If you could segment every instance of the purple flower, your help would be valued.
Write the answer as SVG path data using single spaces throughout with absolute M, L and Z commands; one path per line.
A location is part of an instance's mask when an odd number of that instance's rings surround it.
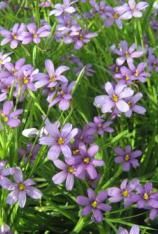
M 77 165 L 76 172 L 76 176 L 82 179 L 84 179 L 87 175 L 92 179 L 96 179 L 98 175 L 96 170 L 95 167 L 100 167 L 104 165 L 104 161 L 99 159 L 95 159 L 95 156 L 99 150 L 99 148 L 98 146 L 93 144 L 87 150 L 85 145 L 82 145 L 80 148 L 80 154 L 79 156 L 75 156 L 74 161 L 75 159 L 75 164 Z
M 66 83 L 64 84 L 68 83 L 68 81 L 67 79 L 62 73 L 70 69 L 66 66 L 60 66 L 55 70 L 53 62 L 51 60 L 47 59 L 46 61 L 45 59 L 45 67 L 47 71 L 47 74 L 39 73 L 35 76 L 36 81 L 37 79 L 36 85 L 35 83 L 36 88 L 40 88 L 46 86 L 47 88 L 51 88 L 57 86 L 57 85 L 60 81 L 61 84 Z
M 23 180 L 23 177 L 22 172 L 20 168 L 15 168 L 14 171 L 13 178 L 14 176 L 15 183 L 14 183 L 10 181 L 10 184 L 7 189 L 11 191 L 8 196 L 7 199 L 7 203 L 10 205 L 12 205 L 18 202 L 20 207 L 22 208 L 25 206 L 26 202 L 26 197 L 27 195 L 34 199 L 41 199 L 42 195 L 42 193 L 36 188 L 32 185 L 35 185 L 35 182 L 31 179 Z
M 149 219 L 152 220 L 156 219 L 156 218 L 158 215 L 158 208 L 152 208 L 150 211 L 149 215 Z
M 21 122 L 18 118 L 18 116 L 24 111 L 21 109 L 19 109 L 15 111 L 12 111 L 13 107 L 13 102 L 11 101 L 7 101 L 3 104 L 3 108 L 4 109 L 0 110 L 0 114 L 2 121 L 8 125 L 8 126 L 13 127 L 17 127 Z
M 112 187 L 108 189 L 108 196 L 110 197 L 109 200 L 111 203 L 115 203 L 119 202 L 123 200 L 124 202 L 124 206 L 127 207 L 131 205 L 132 204 L 137 201 L 137 196 L 134 191 L 135 191 L 137 186 L 139 185 L 139 181 L 138 179 L 134 179 L 129 182 L 128 181 L 126 178 L 125 180 L 123 180 L 120 186 L 120 188 L 116 187 Z
M 101 116 L 96 116 L 95 118 L 94 116 L 93 122 L 87 124 L 87 132 L 93 134 L 105 135 L 103 134 L 106 132 L 112 133 L 114 131 L 113 128 L 110 127 L 110 126 L 112 123 L 112 121 L 109 121 L 105 122 Z
M 86 124 L 82 130 L 80 128 L 78 132 L 78 133 L 75 137 L 75 143 L 78 145 L 83 145 L 90 144 L 94 142 L 94 134 L 92 134 L 89 130 L 89 128 Z
M 137 58 L 141 57 L 144 53 L 144 52 L 140 50 L 138 51 L 136 50 L 136 46 L 137 45 L 133 44 L 128 48 L 128 43 L 125 41 L 121 41 L 120 44 L 120 49 L 112 48 L 112 52 L 118 55 L 120 57 L 116 59 L 116 62 L 119 67 L 120 66 L 124 64 L 126 61 L 129 66 L 132 64 L 133 64 L 133 60 L 136 58 Z
M 7 1 L 1 1 L 0 4 L 0 10 L 2 10 L 8 7 L 8 5 Z
M 0 227 L 0 234 L 13 234 L 11 231 L 9 226 L 5 224 L 2 224 Z
M 74 48 L 78 50 L 82 48 L 84 44 L 87 44 L 90 40 L 92 38 L 97 36 L 97 33 L 92 32 L 88 32 L 81 30 L 77 31 L 75 31 L 71 33 L 70 32 L 70 36 L 74 37 L 73 38 L 74 46 Z
M 14 94 L 15 95 L 20 93 L 22 96 L 22 92 L 23 92 L 27 89 L 29 90 L 36 91 L 36 88 L 34 82 L 35 81 L 34 77 L 37 73 L 38 75 L 38 69 L 34 69 L 33 67 L 29 65 L 26 65 L 22 67 L 17 74 L 16 85 L 16 90 Z
M 102 113 L 105 113 L 112 112 L 112 109 L 115 109 L 119 111 L 120 112 L 126 112 L 129 110 L 129 106 L 125 99 L 131 97 L 134 93 L 134 91 L 130 88 L 129 88 L 124 84 L 117 84 L 115 87 L 112 83 L 108 82 L 106 83 L 105 84 L 105 89 L 108 94 L 109 95 L 103 95 L 95 97 L 94 104 L 97 107 L 101 108 Z
M 25 162 L 26 161 L 27 163 L 27 161 L 31 161 L 32 164 L 36 158 L 36 156 L 37 156 L 40 149 L 40 145 L 38 144 L 35 145 L 31 144 L 27 144 L 27 145 L 26 149 L 21 148 L 20 150 L 19 148 L 19 152 L 20 158 L 23 158 Z
M 41 39 L 41 38 L 46 37 L 48 37 L 50 35 L 50 31 L 51 29 L 50 25 L 46 24 L 43 26 L 39 28 L 38 29 L 35 23 L 31 23 L 26 26 L 28 31 L 29 32 L 23 32 L 21 36 L 22 44 L 28 44 L 32 42 L 36 43 L 36 44 L 40 43 Z
M 76 11 L 74 7 L 70 6 L 74 3 L 69 1 L 71 0 L 63 0 L 63 4 L 61 4 L 59 3 L 54 5 L 54 7 L 55 9 L 49 12 L 51 13 L 49 15 L 61 16 L 62 15 L 65 13 L 71 14 L 75 12 Z
M 68 158 L 72 156 L 72 153 L 70 147 L 70 142 L 76 135 L 78 131 L 78 129 L 76 128 L 72 129 L 72 125 L 69 123 L 65 124 L 63 128 L 60 130 L 59 131 L 59 126 L 61 126 L 57 123 L 51 123 L 47 122 L 45 128 L 49 134 L 49 136 L 44 136 L 40 138 L 39 142 L 43 145 L 48 145 L 50 148 L 48 152 L 48 158 L 53 161 L 57 159 L 59 156 L 61 152 L 62 152 L 65 157 Z
M 127 229 L 125 229 L 121 227 L 119 228 L 118 233 L 119 234 L 139 234 L 140 232 L 139 226 L 137 225 L 133 225 L 128 233 Z
M 132 146 L 128 145 L 124 148 L 126 149 L 119 148 L 121 147 L 116 147 L 114 150 L 117 156 L 115 158 L 115 163 L 122 164 L 123 170 L 124 171 L 128 171 L 132 168 L 131 167 L 135 168 L 139 166 L 139 163 L 137 158 L 141 156 L 142 154 L 143 153 L 139 150 L 132 151 L 131 147 Z
M 144 71 L 146 70 L 144 70 L 147 64 L 145 63 L 139 63 L 137 66 L 137 67 L 133 64 L 130 65 L 130 69 L 132 73 L 132 79 L 138 81 L 142 82 L 142 83 L 146 82 L 146 78 L 150 76 L 150 74 L 146 72 Z
M 45 0 L 47 1 L 44 1 L 40 3 L 40 7 L 45 8 L 47 8 L 51 6 L 51 2 L 49 0 Z
M 143 115 L 145 114 L 146 110 L 145 108 L 139 105 L 137 105 L 137 102 L 143 97 L 142 93 L 138 93 L 134 95 L 134 96 L 127 99 L 125 100 L 128 101 L 128 104 L 130 108 L 129 111 L 128 110 L 125 114 L 126 117 L 131 117 L 132 113 L 133 112 Z
M 67 84 L 62 85 L 59 89 L 58 91 L 53 91 L 55 92 L 50 93 L 47 99 L 48 103 L 49 103 L 49 107 L 51 107 L 57 104 L 58 102 L 59 109 L 63 110 L 61 111 L 67 111 L 70 106 L 70 102 L 72 98 L 72 97 L 71 93 L 73 88 L 74 88 L 75 82 L 71 82 L 69 85 Z
M 102 213 L 105 212 L 109 211 L 111 210 L 111 206 L 108 205 L 103 203 L 107 198 L 107 193 L 106 191 L 102 191 L 96 195 L 96 194 L 90 187 L 89 189 L 88 187 L 87 192 L 88 197 L 84 196 L 78 196 L 77 199 L 77 203 L 82 206 L 84 206 L 84 208 L 82 212 L 82 216 L 87 216 L 91 211 L 92 213 L 92 219 L 97 222 L 101 222 L 103 220 L 103 216 Z
M 12 31 L 5 30 L 7 29 L 2 29 L 0 32 L 0 33 L 4 38 L 1 42 L 1 46 L 5 45 L 6 44 L 10 43 L 10 47 L 13 49 L 17 47 L 21 40 L 21 36 L 23 32 L 24 32 L 26 28 L 25 24 L 21 23 L 23 24 L 20 24 L 16 23 L 11 30 Z
M 64 162 L 60 160 L 55 160 L 54 162 L 55 166 L 61 170 L 62 171 L 58 173 L 52 177 L 53 182 L 56 184 L 60 184 L 64 182 L 66 179 L 66 189 L 69 191 L 73 189 L 74 185 L 74 179 L 76 170 L 75 165 L 74 165 L 72 160 L 67 159 L 65 162 Z
M 137 186 L 136 191 L 137 189 L 138 194 L 136 195 L 138 196 L 137 201 L 137 207 L 143 209 L 154 208 L 158 208 L 158 193 L 154 192 L 153 193 L 153 188 L 152 183 L 147 183 L 143 186 L 141 185 Z
M 5 64 L 11 61 L 11 57 L 8 56 L 12 53 L 8 53 L 4 54 L 3 52 L 0 52 L 0 70 L 3 66 L 4 67 Z
M 148 59 L 147 63 L 148 61 L 148 66 L 150 71 L 155 70 L 153 71 L 158 71 L 158 57 L 157 59 L 153 53 L 153 49 L 151 48 L 149 48 L 148 53 Z
M 130 84 L 132 83 L 134 79 L 133 78 L 132 73 L 130 69 L 124 66 L 123 65 L 120 69 L 119 73 L 116 73 L 114 76 L 114 77 L 116 80 L 117 81 L 123 84 Z
M 0 186 L 4 187 L 5 189 L 8 185 L 9 181 L 10 180 L 6 177 L 11 174 L 12 169 L 10 168 L 6 168 L 6 161 L 0 161 Z
M 135 0 L 129 0 L 128 3 L 129 8 L 128 9 L 121 17 L 121 19 L 131 19 L 133 17 L 138 18 L 142 17 L 142 11 L 146 9 L 149 5 L 148 3 L 144 1 L 138 3 L 137 4 Z
M 122 29 L 122 24 L 121 17 L 125 12 L 128 9 L 127 6 L 123 6 L 125 7 L 117 7 L 113 8 L 105 14 L 106 16 L 105 23 L 104 23 L 106 27 L 108 27 L 112 25 L 114 23 L 116 23 L 119 28 Z

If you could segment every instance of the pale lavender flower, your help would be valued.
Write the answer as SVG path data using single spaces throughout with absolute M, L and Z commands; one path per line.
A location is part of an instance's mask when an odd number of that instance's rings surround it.
M 108 95 L 103 95 L 95 97 L 94 104 L 96 107 L 101 108 L 102 113 L 106 113 L 110 112 L 111 113 L 113 109 L 115 109 L 120 112 L 127 112 L 130 108 L 127 102 L 126 103 L 126 98 L 127 98 L 131 97 L 134 93 L 134 91 L 130 88 L 129 88 L 124 84 L 120 84 L 118 83 L 115 87 L 112 83 L 108 82 L 106 83 L 105 84 L 105 91 L 106 91 Z
M 0 52 L 0 71 L 2 68 L 2 66 L 3 68 L 5 64 L 11 61 L 11 57 L 8 56 L 12 53 L 5 53 L 5 54 L 2 52 Z
M 21 36 L 23 32 L 24 32 L 26 28 L 25 24 L 21 23 L 21 24 L 16 23 L 11 30 L 12 31 L 9 31 L 5 29 L 0 30 L 0 34 L 5 38 L 1 41 L 1 46 L 5 45 L 6 44 L 10 43 L 10 47 L 13 49 L 17 47 L 21 40 Z
M 4 109 L 0 110 L 0 116 L 3 122 L 9 126 L 15 128 L 13 127 L 18 127 L 16 126 L 20 125 L 21 121 L 18 118 L 18 117 L 23 111 L 22 109 L 18 109 L 14 111 L 12 111 L 14 106 L 13 107 L 13 102 L 11 101 L 7 101 L 3 104 L 3 108 Z
M 152 220 L 156 219 L 158 215 L 158 208 L 152 208 L 150 211 L 149 215 L 149 219 Z
M 8 1 L 1 1 L 0 4 L 0 10 L 2 10 L 8 7 Z
M 112 52 L 118 55 L 120 57 L 116 59 L 116 62 L 119 67 L 120 66 L 124 64 L 126 61 L 129 66 L 133 63 L 133 62 L 135 58 L 139 58 L 139 57 L 143 56 L 144 52 L 141 50 L 136 50 L 136 46 L 137 45 L 133 44 L 129 47 L 128 48 L 128 43 L 125 41 L 121 41 L 120 44 L 120 48 L 118 49 L 115 48 L 115 46 L 111 48 Z
M 21 93 L 28 89 L 29 90 L 36 91 L 36 88 L 34 82 L 35 81 L 34 76 L 39 73 L 38 69 L 35 69 L 31 66 L 23 66 L 22 69 L 21 68 L 17 74 L 16 85 L 16 90 L 14 94 L 15 96 L 16 92 L 18 96 L 19 92 L 21 92 Z
M 130 230 L 129 232 L 127 229 L 120 227 L 117 234 L 139 234 L 140 233 L 140 229 L 138 225 L 133 225 Z
M 111 9 L 110 11 L 106 12 L 106 16 L 105 23 L 104 23 L 106 27 L 110 27 L 113 23 L 117 23 L 116 24 L 121 30 L 123 26 L 122 27 L 122 22 L 121 17 L 126 11 L 128 8 L 126 3 L 124 7 L 116 7 Z
M 41 38 L 46 37 L 48 37 L 50 34 L 51 29 L 50 25 L 46 24 L 43 26 L 39 28 L 38 29 L 35 23 L 31 23 L 26 26 L 28 31 L 22 33 L 21 37 L 22 43 L 23 44 L 28 44 L 32 42 L 36 43 L 36 44 L 40 43 L 41 39 Z
M 73 189 L 74 185 L 74 180 L 76 169 L 74 164 L 72 160 L 66 159 L 68 160 L 64 160 L 66 161 L 64 162 L 60 160 L 55 160 L 54 162 L 55 166 L 61 170 L 61 171 L 56 174 L 52 177 L 53 182 L 56 184 L 60 184 L 64 182 L 65 180 L 66 182 L 66 189 L 69 191 Z
M 49 103 L 49 107 L 51 107 L 57 104 L 58 104 L 60 110 L 61 109 L 63 111 L 69 110 L 67 109 L 70 107 L 70 103 L 72 98 L 72 94 L 71 94 L 75 84 L 75 82 L 71 82 L 70 84 L 66 84 L 61 86 L 58 91 L 53 91 L 55 92 L 50 93 L 47 99 L 48 103 Z
M 132 73 L 132 80 L 138 81 L 142 83 L 146 82 L 147 77 L 151 76 L 150 75 L 149 73 L 145 71 L 145 69 L 147 65 L 148 64 L 141 62 L 143 63 L 139 63 L 136 67 L 134 64 L 130 64 L 130 70 Z
M 87 175 L 92 179 L 96 179 L 98 175 L 95 167 L 100 167 L 104 165 L 104 161 L 99 159 L 96 159 L 95 156 L 99 150 L 99 147 L 97 145 L 93 144 L 87 149 L 85 145 L 82 145 L 81 149 L 80 147 L 80 154 L 79 156 L 75 156 L 75 160 L 77 165 L 76 172 L 76 176 L 82 179 L 84 179 Z
M 17 81 L 17 78 L 18 74 L 21 70 L 22 69 L 28 70 L 29 69 L 33 67 L 29 64 L 25 65 L 25 59 L 23 58 L 20 59 L 15 62 L 15 64 L 9 63 L 9 62 L 4 65 L 5 69 L 5 70 L 0 73 L 0 78 L 3 79 L 4 82 L 8 85 L 12 85 L 14 82 L 14 85 Z
M 6 168 L 6 163 L 8 162 L 4 161 L 0 161 L 0 186 L 4 187 L 5 188 L 8 186 L 9 180 L 7 177 L 7 176 L 12 174 L 11 171 L 13 170 L 10 168 Z
M 103 134 L 106 132 L 112 133 L 114 131 L 113 128 L 110 127 L 110 125 L 114 122 L 110 121 L 105 122 L 101 116 L 96 116 L 95 118 L 94 116 L 93 122 L 88 123 L 87 126 L 87 132 L 93 134 L 105 135 Z
M 40 145 L 38 144 L 35 145 L 31 144 L 27 144 L 26 149 L 22 148 L 19 149 L 19 154 L 20 158 L 24 159 L 25 163 L 26 162 L 30 161 L 32 163 L 34 162 L 37 156 L 40 149 Z
M 121 184 L 120 187 L 112 187 L 108 189 L 108 196 L 110 197 L 109 200 L 112 203 L 117 203 L 123 200 L 125 208 L 136 202 L 138 197 L 137 196 L 135 193 L 135 191 L 138 185 L 139 185 L 139 181 L 138 179 L 134 179 L 130 181 L 129 181 L 126 179 L 124 179 Z
M 25 206 L 26 202 L 26 197 L 27 195 L 32 198 L 35 199 L 41 199 L 42 195 L 42 194 L 39 189 L 38 189 L 34 187 L 35 183 L 32 179 L 29 179 L 25 180 L 24 181 L 22 172 L 20 168 L 14 168 L 14 174 L 13 172 L 14 181 L 15 181 L 14 183 L 10 181 L 10 185 L 8 186 L 8 190 L 11 191 L 8 196 L 7 199 L 7 203 L 10 205 L 14 205 L 17 201 L 19 205 L 22 209 Z
M 133 81 L 134 80 L 132 75 L 132 71 L 128 68 L 124 66 L 122 66 L 121 68 L 120 66 L 120 70 L 118 74 L 117 72 L 114 76 L 114 77 L 116 80 L 117 81 L 123 84 L 131 84 Z
M 67 158 L 71 157 L 72 155 L 71 149 L 70 146 L 70 142 L 76 135 L 78 131 L 78 129 L 76 128 L 72 129 L 72 125 L 69 123 L 65 124 L 59 131 L 59 123 L 51 123 L 47 122 L 45 128 L 49 134 L 49 136 L 44 136 L 39 139 L 40 144 L 44 145 L 48 145 L 50 148 L 48 152 L 48 158 L 53 161 L 57 159 L 59 157 L 60 153 L 64 153 L 62 154 Z
M 151 71 L 155 70 L 153 71 L 158 71 L 158 57 L 157 59 L 153 53 L 153 49 L 151 48 L 149 48 L 148 51 L 148 61 L 147 59 L 149 70 Z
M 124 148 L 126 149 L 119 148 L 121 147 L 116 147 L 114 150 L 117 156 L 115 158 L 115 163 L 122 164 L 123 169 L 124 171 L 128 171 L 132 168 L 131 167 L 135 168 L 139 166 L 139 163 L 137 158 L 141 156 L 142 154 L 143 153 L 139 150 L 132 151 L 131 147 L 132 146 L 128 145 Z
M 40 7 L 45 8 L 47 8 L 51 6 L 51 4 L 50 0 L 45 0 L 47 1 L 43 1 L 40 3 Z
M 55 70 L 54 65 L 52 61 L 48 59 L 46 60 L 45 61 L 45 66 L 47 73 L 48 74 L 40 73 L 39 73 L 35 76 L 34 77 L 37 81 L 35 85 L 37 89 L 38 88 L 44 87 L 51 88 L 57 86 L 59 84 L 68 83 L 68 81 L 67 79 L 62 73 L 70 69 L 66 66 L 60 66 L 56 69 Z
M 141 209 L 156 208 L 158 208 L 158 194 L 157 192 L 153 192 L 153 188 L 152 183 L 146 183 L 144 186 L 140 185 L 136 188 L 138 194 L 137 195 L 138 199 L 137 197 L 137 207 Z
M 82 216 L 86 216 L 90 213 L 92 212 L 92 220 L 96 221 L 97 222 L 101 222 L 103 220 L 103 216 L 102 213 L 105 212 L 109 211 L 111 210 L 111 206 L 108 205 L 103 202 L 107 199 L 107 193 L 106 191 L 102 191 L 98 193 L 98 196 L 90 187 L 89 189 L 88 187 L 87 192 L 88 197 L 84 196 L 78 196 L 77 199 L 77 203 L 82 206 L 84 206 L 84 209 L 82 211 Z
M 126 117 L 131 117 L 131 116 L 133 112 L 143 115 L 145 114 L 146 110 L 145 108 L 139 105 L 137 105 L 137 102 L 143 97 L 142 93 L 138 92 L 140 93 L 137 93 L 132 97 L 126 99 L 126 101 L 127 101 L 130 108 L 129 111 L 128 110 L 125 114 Z
M 0 234 L 13 234 L 10 229 L 10 227 L 6 224 L 2 224 L 0 227 Z
M 59 3 L 54 5 L 54 10 L 50 11 L 49 15 L 61 16 L 62 15 L 65 13 L 70 14 L 74 13 L 76 11 L 74 7 L 72 6 L 70 6 L 74 3 L 69 0 L 63 0 L 63 4 L 61 4 Z
M 93 32 L 87 32 L 83 30 L 81 30 L 77 31 L 79 30 L 72 32 L 71 31 L 70 36 L 72 36 L 74 44 L 74 48 L 78 50 L 82 48 L 84 44 L 87 44 L 90 40 L 92 38 L 97 36 L 97 33 Z
M 80 129 L 79 128 L 78 133 L 75 137 L 75 142 L 77 145 L 81 145 L 92 144 L 94 141 L 94 134 L 91 134 L 88 129 L 89 129 L 87 125 L 85 125 L 83 129 Z
M 142 17 L 142 11 L 144 11 L 149 5 L 146 1 L 142 1 L 138 3 L 137 4 L 135 0 L 129 0 L 128 3 L 129 8 L 127 10 L 121 17 L 123 19 L 131 19 L 133 17 L 138 18 Z

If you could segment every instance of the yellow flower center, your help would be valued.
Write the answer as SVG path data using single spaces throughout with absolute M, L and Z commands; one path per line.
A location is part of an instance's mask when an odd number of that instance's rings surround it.
M 130 160 L 130 156 L 127 154 L 126 154 L 124 159 L 126 160 L 124 161 L 129 161 Z
M 130 108 L 132 105 L 132 104 L 129 100 L 128 104 Z
M 139 76 L 139 71 L 137 69 L 134 75 L 137 77 Z
M 26 84 L 30 83 L 29 82 L 29 79 L 26 77 L 23 78 L 23 83 Z
M 113 18 L 115 19 L 118 19 L 120 15 L 116 12 L 113 14 Z
M 73 155 L 77 155 L 79 153 L 79 149 L 75 149 L 72 151 Z
M 129 76 L 127 74 L 125 77 L 126 82 L 127 81 L 129 80 Z
M 143 196 L 144 200 L 148 200 L 149 199 L 149 195 L 146 193 L 145 192 Z
M 20 191 L 24 191 L 26 188 L 26 186 L 24 184 L 20 183 L 19 182 L 18 187 Z
M 3 64 L 3 60 L 0 60 L 0 64 Z
M 62 137 L 59 137 L 58 140 L 58 144 L 60 145 L 64 144 L 65 141 L 64 140 Z
M 95 208 L 97 207 L 97 202 L 95 201 L 94 200 L 91 204 L 92 207 Z
M 75 169 L 71 166 L 70 165 L 67 169 L 67 172 L 72 173 L 74 173 Z
M 115 72 L 118 73 L 119 71 L 119 67 L 117 65 L 115 68 Z
M 83 160 L 83 163 L 88 164 L 89 164 L 90 160 L 90 158 L 89 157 L 85 157 Z
M 17 35 L 15 34 L 13 34 L 13 39 L 16 40 L 17 39 Z
M 128 197 L 129 194 L 127 190 L 124 190 L 122 193 L 123 197 Z
M 54 82 L 56 80 L 55 76 L 51 76 L 50 79 L 51 82 Z
M 119 99 L 117 95 L 114 94 L 112 97 L 112 98 L 114 102 L 118 102 Z
M 129 57 L 129 52 L 127 50 L 125 53 L 126 58 L 127 57 Z
M 33 38 L 37 38 L 39 36 L 36 34 L 37 33 L 33 34 Z
M 4 122 L 8 122 L 9 119 L 5 114 L 1 113 L 1 115 L 3 119 Z

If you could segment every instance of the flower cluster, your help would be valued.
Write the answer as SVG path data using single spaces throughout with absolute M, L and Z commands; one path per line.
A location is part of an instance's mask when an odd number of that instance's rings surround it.
M 123 201 L 124 205 L 124 207 L 128 207 L 132 205 L 134 205 L 138 208 L 141 209 L 145 209 L 149 210 L 149 218 L 153 220 L 154 219 L 157 217 L 158 211 L 158 192 L 154 191 L 152 183 L 147 183 L 144 185 L 142 185 L 138 179 L 134 179 L 130 181 L 129 182 L 126 178 L 125 180 L 123 180 L 119 188 L 117 187 L 112 187 L 108 189 L 108 194 L 110 203 L 117 203 L 121 201 Z
M 3 65 L 3 69 L 0 72 L 0 87 L 1 95 L 2 99 L 0 101 L 3 101 L 7 96 L 12 89 L 13 93 L 13 96 L 17 98 L 22 101 L 23 100 L 25 96 L 24 94 L 26 90 L 36 91 L 35 84 L 34 86 L 35 79 L 34 75 L 38 73 L 38 69 L 34 69 L 32 65 L 30 64 L 25 64 L 25 59 L 23 58 L 20 59 L 15 62 L 16 63 L 7 62 Z
M 57 104 L 58 104 L 60 109 L 64 111 L 68 109 L 70 105 L 70 102 L 72 98 L 71 93 L 73 88 L 75 84 L 75 82 L 68 83 L 68 79 L 62 74 L 68 70 L 69 70 L 69 67 L 65 66 L 59 66 L 56 70 L 52 61 L 48 59 L 46 60 L 45 61 L 45 68 L 47 72 L 48 73 L 39 73 L 35 75 L 34 76 L 34 77 L 36 81 L 35 85 L 36 89 L 43 88 L 43 92 L 46 96 L 47 93 L 47 100 L 49 104 L 49 107 L 51 107 Z
M 108 5 L 103 1 L 101 1 L 98 3 L 94 0 L 90 0 L 90 3 L 92 7 L 92 15 L 97 14 L 98 14 L 100 18 L 104 21 L 104 25 L 107 27 L 109 27 L 113 25 L 115 23 L 121 30 L 123 26 L 122 21 L 123 20 L 129 20 L 134 17 L 134 18 L 138 18 L 142 17 L 142 11 L 143 11 L 147 8 L 149 4 L 144 1 L 140 2 L 137 4 L 135 0 L 129 0 L 128 3 L 124 3 L 123 5 L 115 7 L 110 7 L 112 6 Z
M 88 43 L 90 40 L 92 38 L 97 36 L 97 33 L 91 32 L 90 32 L 86 29 L 84 29 L 81 27 L 76 19 L 80 18 L 80 15 L 77 14 L 76 11 L 75 7 L 73 6 L 74 2 L 72 2 L 69 0 L 63 0 L 63 4 L 58 3 L 54 5 L 54 8 L 51 12 L 50 10 L 50 15 L 55 15 L 57 19 L 58 23 L 58 25 L 56 29 L 56 33 L 55 37 L 57 41 L 59 41 L 63 40 L 65 44 L 74 44 L 74 48 L 77 50 L 78 50 L 83 47 L 83 45 Z
M 134 95 L 134 90 L 130 87 L 127 86 L 136 82 L 145 82 L 147 78 L 150 74 L 144 71 L 146 65 L 145 63 L 141 63 L 136 66 L 134 64 L 134 59 L 140 57 L 145 53 L 141 50 L 137 51 L 135 44 L 131 45 L 128 49 L 128 45 L 126 41 L 120 41 L 120 48 L 118 49 L 114 46 L 111 47 L 112 52 L 120 56 L 116 60 L 116 64 L 112 66 L 116 69 L 113 75 L 118 84 L 114 84 L 109 82 L 105 83 L 105 90 L 108 95 L 97 96 L 94 101 L 94 106 L 101 108 L 102 113 L 111 113 L 111 117 L 113 118 L 120 115 L 122 113 L 124 113 L 126 117 L 131 117 L 132 113 L 135 112 L 142 115 L 146 112 L 145 108 L 136 103 L 141 99 L 143 95 L 139 92 Z M 127 63 L 128 67 L 122 65 Z
M 32 42 L 33 42 L 36 44 L 40 43 L 42 37 L 48 37 L 50 33 L 50 26 L 47 24 L 39 28 L 38 29 L 35 23 L 30 23 L 26 25 L 24 23 L 18 24 L 20 23 L 16 23 L 10 30 L 4 29 L 0 30 L 0 35 L 5 38 L 1 41 L 1 46 L 2 46 L 9 43 L 11 48 L 14 49 L 20 44 L 28 44 Z
M 49 134 L 48 136 L 42 136 L 39 141 L 41 145 L 48 145 L 50 148 L 48 152 L 48 159 L 52 161 L 57 168 L 61 170 L 60 172 L 53 176 L 52 180 L 56 184 L 60 184 L 66 180 L 66 186 L 67 190 L 72 190 L 74 185 L 74 176 L 82 180 L 88 177 L 92 180 L 96 179 L 98 176 L 96 168 L 104 165 L 103 160 L 95 159 L 95 156 L 99 150 L 99 146 L 92 144 L 88 149 L 85 144 L 77 140 L 78 129 L 72 129 L 72 125 L 68 123 L 64 125 L 62 129 L 59 129 L 60 126 L 59 123 L 53 123 L 47 122 L 45 128 Z M 63 154 L 64 158 L 64 162 L 58 159 L 61 153 Z M 76 137 L 74 144 L 70 142 Z

